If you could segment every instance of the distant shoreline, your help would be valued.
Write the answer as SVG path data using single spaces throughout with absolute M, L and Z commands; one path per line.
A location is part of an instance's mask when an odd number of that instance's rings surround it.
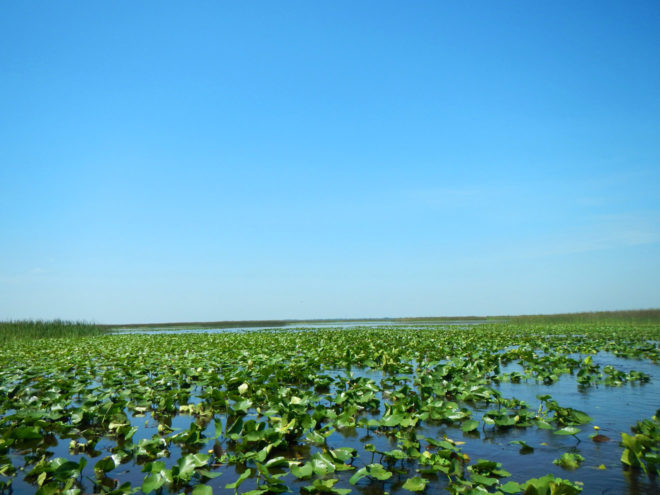
M 264 320 L 232 320 L 197 322 L 134 323 L 112 324 L 100 324 L 99 327 L 107 329 L 130 328 L 231 328 L 254 327 L 282 327 L 286 326 L 311 324 L 311 325 L 353 322 L 378 323 L 440 323 L 459 321 L 501 322 L 505 320 L 510 321 L 525 321 L 542 323 L 598 320 L 619 320 L 660 322 L 660 309 L 646 309 L 644 310 L 627 310 L 552 314 L 520 315 L 474 316 L 440 316 L 416 317 L 364 318 L 312 319 Z
M 111 325 L 98 325 L 104 328 L 110 329 L 127 328 L 231 328 L 254 327 L 282 327 L 296 325 L 316 325 L 323 324 L 330 325 L 334 324 L 357 323 L 400 323 L 404 324 L 413 323 L 440 323 L 460 321 L 478 321 L 483 322 L 500 320 L 501 318 L 466 316 L 468 317 L 430 317 L 408 318 L 359 318 L 325 319 L 285 320 L 247 320 L 204 322 L 184 322 L 127 324 Z

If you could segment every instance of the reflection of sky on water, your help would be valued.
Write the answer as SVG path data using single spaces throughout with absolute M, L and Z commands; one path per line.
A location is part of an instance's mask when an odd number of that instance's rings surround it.
M 111 333 L 120 334 L 209 334 L 250 332 L 267 330 L 278 331 L 288 331 L 314 329 L 335 329 L 368 328 L 390 327 L 419 328 L 450 326 L 452 327 L 461 326 L 467 327 L 488 322 L 484 320 L 457 320 L 442 322 L 423 322 L 405 323 L 394 321 L 364 321 L 356 320 L 350 321 L 319 323 L 295 323 L 279 326 L 254 326 L 219 328 L 147 328 L 122 328 L 114 329 Z

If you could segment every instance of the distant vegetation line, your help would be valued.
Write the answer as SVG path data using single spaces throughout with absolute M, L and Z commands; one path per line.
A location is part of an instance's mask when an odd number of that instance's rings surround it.
M 180 322 L 158 323 L 147 323 L 111 324 L 106 324 L 100 326 L 108 329 L 127 328 L 230 328 L 253 327 L 277 327 L 284 326 L 290 323 L 290 320 L 242 320 L 238 321 L 224 321 L 202 322 Z
M 436 323 L 440 324 L 452 321 L 480 321 L 496 323 L 531 324 L 556 323 L 604 322 L 608 321 L 646 323 L 660 324 L 660 309 L 609 311 L 538 315 L 494 316 L 413 317 L 389 318 L 290 320 L 257 320 L 198 322 L 148 323 L 113 325 L 76 321 L 54 320 L 30 320 L 0 321 L 0 345 L 14 340 L 59 337 L 75 337 L 99 335 L 118 328 L 204 328 L 281 327 L 289 325 L 297 325 L 302 326 L 323 323 L 327 324 L 347 322 L 351 321 L 409 323 Z
M 288 320 L 249 320 L 227 321 L 201 322 L 179 322 L 157 323 L 146 323 L 111 325 L 100 325 L 103 327 L 111 329 L 124 328 L 230 328 L 253 327 L 280 327 L 289 325 L 324 324 L 351 322 L 357 321 L 364 322 L 399 322 L 403 323 L 418 322 L 443 322 L 461 320 L 472 320 L 483 321 L 490 320 L 490 317 L 476 316 L 456 316 L 454 317 L 415 317 L 393 318 L 360 318 L 326 319 Z
M 441 323 L 455 321 L 480 321 L 499 322 L 503 321 L 543 323 L 593 321 L 597 320 L 634 321 L 643 321 L 660 322 L 660 309 L 609 311 L 554 314 L 524 315 L 470 316 L 443 316 L 407 317 L 373 318 L 316 319 L 300 320 L 251 320 L 231 321 L 197 322 L 147 323 L 112 325 L 102 325 L 102 327 L 111 329 L 122 328 L 229 328 L 252 327 L 280 327 L 289 325 L 324 324 L 358 321 L 370 322 L 431 323 Z
M 523 315 L 507 317 L 510 321 L 518 323 L 530 322 L 551 323 L 573 322 L 606 321 L 611 320 L 615 321 L 646 322 L 660 322 L 660 309 L 646 309 L 642 310 L 632 310 L 610 311 L 590 312 L 538 315 Z
M 51 320 L 47 321 L 39 320 L 18 320 L 16 321 L 4 321 L 0 322 L 0 344 L 4 344 L 16 340 L 45 338 L 58 337 L 79 337 L 84 336 L 99 335 L 107 332 L 107 329 L 99 325 L 93 323 L 59 320 Z

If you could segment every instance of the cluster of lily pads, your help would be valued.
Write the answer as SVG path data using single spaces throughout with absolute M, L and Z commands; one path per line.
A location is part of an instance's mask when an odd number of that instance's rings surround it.
M 514 430 L 546 430 L 573 443 L 604 440 L 597 433 L 588 438 L 583 429 L 593 421 L 587 412 L 557 401 L 549 394 L 538 395 L 534 404 L 501 394 L 500 384 L 553 383 L 568 375 L 580 389 L 642 385 L 653 379 L 648 373 L 598 364 L 598 353 L 659 363 L 658 325 L 595 324 L 524 325 L 491 324 L 467 327 L 410 327 L 278 330 L 220 334 L 110 335 L 8 342 L 0 352 L 0 493 L 76 494 L 89 492 L 110 494 L 190 492 L 194 495 L 226 492 L 257 494 L 295 492 L 317 494 L 408 492 L 571 494 L 582 491 L 582 484 L 547 473 L 554 465 L 538 466 L 537 478 L 515 479 L 499 459 L 486 459 L 464 452 L 467 445 L 473 453 L 483 438 Z M 622 432 L 621 467 L 650 474 L 659 474 L 658 447 L 660 426 L 657 415 L 633 425 L 632 435 Z M 554 462 L 567 470 L 578 469 L 585 459 L 579 452 L 566 452 Z M 519 439 L 520 455 L 534 453 L 534 447 Z

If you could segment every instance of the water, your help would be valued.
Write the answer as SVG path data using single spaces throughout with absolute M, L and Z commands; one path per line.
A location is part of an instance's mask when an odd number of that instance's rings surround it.
M 119 328 L 112 331 L 116 334 L 133 334 L 137 335 L 144 334 L 152 335 L 163 334 L 211 334 L 234 333 L 252 332 L 268 330 L 275 331 L 284 331 L 316 329 L 347 329 L 365 327 L 369 328 L 390 327 L 420 328 L 444 326 L 470 326 L 488 323 L 488 320 L 457 320 L 437 322 L 429 321 L 430 322 L 418 321 L 410 323 L 386 320 L 378 321 L 367 321 L 355 320 L 350 321 L 303 323 L 292 322 L 281 326 L 253 326 L 210 328 L 151 328 L 147 329 L 138 327 L 134 328 Z
M 541 430 L 534 427 L 502 429 L 480 425 L 478 432 L 465 434 L 459 428 L 430 422 L 419 423 L 417 431 L 424 436 L 440 440 L 445 436 L 466 443 L 460 447 L 472 460 L 485 459 L 499 461 L 512 475 L 510 479 L 520 482 L 547 474 L 583 482 L 586 494 L 624 494 L 635 495 L 660 493 L 657 479 L 638 472 L 623 470 L 620 460 L 622 449 L 619 445 L 620 433 L 627 432 L 639 420 L 651 417 L 660 406 L 660 368 L 649 361 L 619 358 L 609 353 L 601 352 L 593 356 L 593 363 L 601 366 L 611 365 L 622 371 L 638 370 L 649 375 L 652 381 L 642 384 L 626 383 L 619 387 L 595 386 L 585 388 L 578 385 L 574 375 L 562 375 L 557 382 L 547 385 L 530 380 L 519 383 L 503 383 L 492 385 L 503 397 L 524 400 L 534 410 L 540 406 L 538 395 L 550 394 L 561 406 L 578 409 L 592 416 L 592 423 L 582 426 L 576 437 L 555 435 L 552 430 Z M 359 451 L 358 467 L 369 462 L 372 455 L 364 450 L 364 443 L 373 443 L 380 452 L 396 448 L 396 443 L 390 436 L 370 434 L 363 428 L 347 428 L 334 432 L 328 439 L 329 447 L 352 447 Z M 353 487 L 347 482 L 354 471 L 332 474 L 340 480 L 336 487 L 354 488 L 355 493 L 408 493 L 399 488 L 407 477 L 414 475 L 414 465 L 403 462 L 398 464 L 407 474 L 396 475 L 386 482 L 362 483 Z M 382 388 L 381 382 L 392 376 L 377 370 L 353 367 L 350 371 L 345 369 L 328 369 L 318 372 L 336 379 L 327 394 L 336 394 L 339 382 L 362 377 L 373 381 Z M 150 413 L 145 415 L 128 414 L 131 424 L 139 428 L 132 441 L 149 439 L 157 434 L 158 421 Z M 141 466 L 132 461 L 116 468 L 109 475 L 139 487 L 145 477 Z M 242 469 L 225 465 L 217 469 L 223 476 L 207 483 L 218 493 L 223 493 L 225 484 L 235 481 Z M 586 459 L 579 469 L 569 472 L 551 462 L 565 452 L 581 453 Z M 116 442 L 104 439 L 95 446 L 99 453 L 82 472 L 93 479 L 93 464 L 110 453 Z M 68 449 L 69 439 L 56 439 L 56 443 L 50 450 L 54 457 L 63 457 L 77 461 L 82 455 L 71 455 Z M 259 328 L 172 330 L 162 333 L 213 333 L 254 331 Z M 203 453 L 214 448 L 215 423 L 212 419 L 205 425 L 203 431 L 208 440 L 198 451 Z M 178 414 L 172 418 L 171 428 L 185 431 L 195 420 L 192 416 Z M 35 487 L 23 481 L 21 474 L 14 479 L 14 494 L 34 493 Z M 170 457 L 162 459 L 169 468 L 184 454 L 178 445 L 169 444 Z M 312 482 L 298 480 L 288 473 L 282 480 L 295 492 Z M 492 404 L 487 407 L 459 404 L 472 410 L 474 419 L 480 419 L 486 411 L 498 407 Z M 599 433 L 610 437 L 610 442 L 596 443 L 589 438 L 595 424 L 600 427 Z M 378 419 L 383 413 L 384 393 L 379 392 L 380 410 L 367 413 L 363 417 Z M 522 440 L 535 449 L 531 454 L 521 455 L 519 445 L 511 444 L 515 440 Z M 501 372 L 524 371 L 519 364 L 514 362 L 502 367 Z M 249 478 L 240 488 L 240 492 L 256 488 L 255 478 Z M 300 446 L 306 458 L 320 449 L 315 446 Z M 15 466 L 23 465 L 22 454 L 14 453 L 10 455 Z M 91 492 L 94 486 L 85 476 L 82 481 L 84 492 Z M 415 377 L 414 373 L 400 376 L 411 387 Z M 363 322 L 346 322 L 344 329 L 365 326 Z M 434 489 L 442 489 L 442 480 L 437 480 L 430 486 Z M 193 394 L 188 403 L 196 403 L 201 399 Z M 254 410 L 246 418 L 259 419 Z M 417 369 L 419 363 L 411 362 L 412 369 Z M 215 415 L 219 419 L 226 420 L 222 415 Z M 597 469 L 602 463 L 606 470 Z M 151 330 L 136 333 L 155 333 Z

